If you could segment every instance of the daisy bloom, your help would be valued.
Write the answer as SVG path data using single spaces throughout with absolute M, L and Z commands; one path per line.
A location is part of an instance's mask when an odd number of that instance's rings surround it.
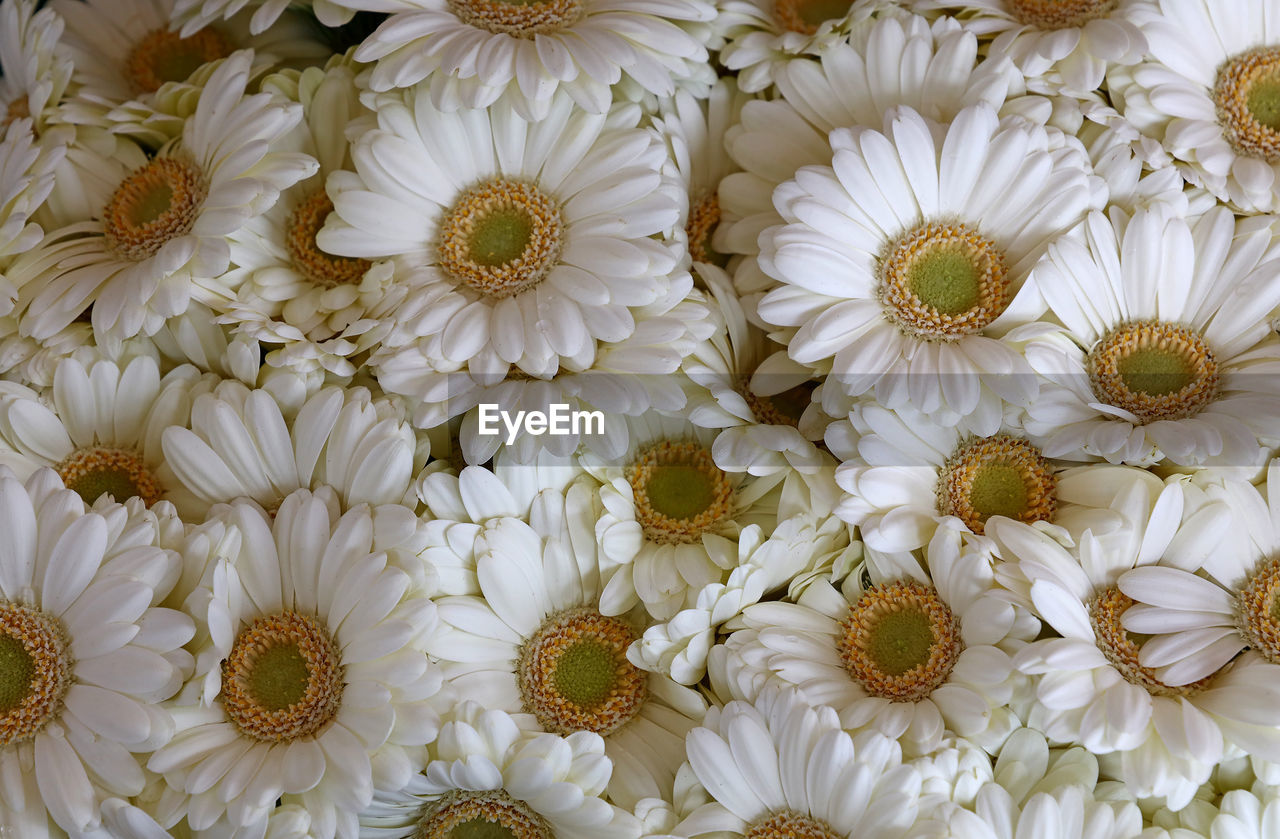
M 355 8 L 342 0 L 301 0 L 294 2 L 287 0 L 174 0 L 171 20 L 183 24 L 180 33 L 183 37 L 189 37 L 218 20 L 233 20 L 243 9 L 250 8 L 254 10 L 249 22 L 249 31 L 256 35 L 269 29 L 292 8 L 303 7 L 311 13 L 326 27 L 339 27 L 347 23 L 354 17 Z
M 73 67 L 66 49 L 59 43 L 63 30 L 63 21 L 52 9 L 40 9 L 37 0 L 6 0 L 0 4 L 0 136 L 16 120 L 31 118 L 30 132 L 39 133 L 45 130 L 48 117 L 59 103 L 71 80 Z
M 11 123 L 0 130 L 0 309 L 7 314 L 18 297 L 17 287 L 5 277 L 5 271 L 17 256 L 34 248 L 42 239 L 43 229 L 31 219 L 55 187 L 54 169 L 63 157 L 66 147 L 37 143 L 32 133 L 30 120 L 24 118 Z
M 1210 458 L 1227 466 L 1257 462 L 1258 447 L 1280 434 L 1280 397 L 1274 385 L 1274 373 L 1280 370 L 1280 346 L 1269 324 L 1270 313 L 1280 302 L 1280 287 L 1273 281 L 1276 262 L 1269 219 L 1237 221 L 1221 206 L 1191 220 L 1154 209 L 1129 216 L 1114 207 L 1107 215 L 1095 211 L 1073 232 L 1053 243 L 1033 274 L 1033 283 L 1062 327 L 1028 324 L 1027 359 L 1042 377 L 1041 397 L 1029 406 L 1022 426 L 1049 456 L 1147 464 L 1166 459 L 1178 464 L 1199 464 Z
M 757 603 L 743 611 L 740 628 L 710 654 L 709 671 L 718 692 L 749 699 L 767 678 L 795 686 L 808 702 L 833 706 L 846 730 L 875 730 L 900 741 L 908 754 L 923 757 L 939 747 L 948 733 L 961 736 L 994 753 L 1017 723 L 1009 704 L 1023 678 L 1013 670 L 1012 655 L 1037 634 L 1038 624 L 1028 612 L 1000 597 L 987 554 L 962 548 L 959 533 L 941 529 L 912 569 L 904 563 L 885 571 L 870 565 L 865 587 L 860 574 L 847 577 L 842 592 L 825 581 L 816 581 L 794 602 Z
M 1280 58 L 1280 23 L 1268 15 L 1266 5 L 1237 0 L 1221 4 L 1205 0 L 1151 0 L 1135 4 L 1131 18 L 1146 36 L 1149 58 L 1133 67 L 1115 67 L 1108 75 L 1108 87 L 1119 112 L 1142 132 L 1158 140 L 1190 182 L 1206 189 L 1243 212 L 1271 212 L 1280 205 L 1280 133 L 1277 129 L 1275 95 L 1270 80 Z
M 798 692 L 770 685 L 753 702 L 737 701 L 709 710 L 704 723 L 687 734 L 687 756 L 697 778 L 715 800 L 699 808 L 675 828 L 676 835 L 694 837 L 705 835 L 759 839 L 802 837 L 809 839 L 893 839 L 906 835 L 917 816 L 922 781 L 916 769 L 902 763 L 901 749 L 890 739 L 871 731 L 851 738 L 829 707 L 808 705 Z
M 357 172 L 334 172 L 326 186 L 336 208 L 315 240 L 328 253 L 368 259 L 400 255 L 396 269 L 410 272 L 416 307 L 403 313 L 391 345 L 421 344 L 440 369 L 502 374 L 513 364 L 531 376 L 550 377 L 565 363 L 581 371 L 593 362 L 600 342 L 619 342 L 634 333 L 639 319 L 667 312 L 685 297 L 693 283 L 678 267 L 678 250 L 653 235 L 672 232 L 681 217 L 683 194 L 678 184 L 663 174 L 664 150 L 653 132 L 635 127 L 640 110 L 623 106 L 611 116 L 585 113 L 566 96 L 557 97 L 546 120 L 530 123 L 504 107 L 444 114 L 431 104 L 424 87 L 376 96 L 377 124 L 368 122 L 351 149 Z
M 1090 790 L 1080 786 L 1067 786 L 1056 790 L 1037 793 L 1021 804 L 998 784 L 989 784 L 978 795 L 972 811 L 949 805 L 921 828 L 921 836 L 955 839 L 1132 839 L 1142 832 L 1143 825 L 1142 813 L 1134 802 L 1095 801 Z
M 601 736 L 583 730 L 563 736 L 522 728 L 515 717 L 500 710 L 485 710 L 475 702 L 464 701 L 447 717 L 431 750 L 432 762 L 401 792 L 376 797 L 371 807 L 361 814 L 361 836 L 370 839 L 401 837 L 412 827 L 414 837 L 450 837 L 483 831 L 529 839 L 625 839 L 640 836 L 640 823 L 633 815 L 601 799 L 612 770 Z
M 594 114 L 606 113 L 612 102 L 611 86 L 624 79 L 644 91 L 661 96 L 675 93 L 677 79 L 694 76 L 708 60 L 705 44 L 684 26 L 714 20 L 717 11 L 709 0 L 680 0 L 618 4 L 603 0 L 543 0 L 514 6 L 482 0 L 459 0 L 448 5 L 420 0 L 344 0 L 351 7 L 393 14 L 353 54 L 359 62 L 377 62 L 370 78 L 371 89 L 381 91 L 423 83 L 423 94 L 446 113 L 463 108 L 485 108 L 500 100 L 508 102 L 523 119 L 540 120 L 553 110 L 557 92 L 561 90 L 583 109 Z
M 194 831 L 205 830 L 224 816 L 231 827 L 260 831 L 279 800 L 302 805 L 311 818 L 311 837 L 355 839 L 359 828 L 356 815 L 371 804 L 375 789 L 398 790 L 426 763 L 425 744 L 434 739 L 439 721 L 433 702 L 442 685 L 439 673 L 422 652 L 422 642 L 436 625 L 435 607 L 412 587 L 410 577 L 386 550 L 391 533 L 379 524 L 400 509 L 363 505 L 340 516 L 334 494 L 299 491 L 286 498 L 272 521 L 253 501 L 240 501 L 216 511 L 236 534 L 206 566 L 201 584 L 186 600 L 201 628 L 190 648 L 196 657 L 195 672 L 173 704 L 178 729 L 171 742 L 151 756 L 147 768 L 164 776 L 167 785 L 188 795 L 187 822 Z
M 0 822 L 23 836 L 48 835 L 54 825 L 73 836 L 101 825 L 100 807 L 107 798 L 132 796 L 143 790 L 143 770 L 134 754 L 160 748 L 172 734 L 173 720 L 161 703 L 177 691 L 192 660 L 180 647 L 193 635 L 192 621 L 183 614 L 157 606 L 177 579 L 179 556 L 156 545 L 150 528 L 129 527 L 126 509 L 116 504 L 91 513 L 75 493 L 64 488 L 51 470 L 38 470 L 23 485 L 6 469 L 0 469 L 0 506 L 7 524 L 0 557 L 0 744 Z

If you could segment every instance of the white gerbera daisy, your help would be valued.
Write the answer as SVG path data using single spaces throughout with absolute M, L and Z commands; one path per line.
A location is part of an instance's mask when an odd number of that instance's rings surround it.
M 376 796 L 373 804 L 361 816 L 361 838 L 382 839 L 405 836 L 410 828 L 417 837 L 445 837 L 488 834 L 533 839 L 625 839 L 640 836 L 640 822 L 628 812 L 601 800 L 613 768 L 599 735 L 583 730 L 565 736 L 522 728 L 515 717 L 501 710 L 485 710 L 476 702 L 464 701 L 448 715 L 431 750 L 432 761 L 402 792 Z
M 1083 151 L 1069 146 L 1052 150 L 1046 130 L 1013 116 L 1000 122 L 991 106 L 979 105 L 961 112 L 949 127 L 936 125 L 907 107 L 887 112 L 884 133 L 864 128 L 832 131 L 833 167 L 810 167 L 779 187 L 773 197 L 784 223 L 761 232 L 760 269 L 783 284 L 761 298 L 757 309 L 764 322 L 797 330 L 787 346 L 791 359 L 830 374 L 844 392 L 854 397 L 874 390 L 877 399 L 889 409 L 909 405 L 948 425 L 959 425 L 985 437 L 998 429 L 1006 403 L 1025 406 L 1035 394 L 1035 379 L 1017 350 L 994 337 L 1007 328 L 1000 320 L 1048 242 L 1081 220 L 1090 197 Z
M 685 25 L 714 20 L 716 9 L 708 0 L 615 3 L 608 0 L 538 0 L 525 4 L 494 3 L 489 0 L 456 0 L 447 4 L 423 0 L 346 0 L 347 6 L 394 13 L 353 54 L 359 62 L 377 62 L 369 82 L 374 90 L 383 91 L 424 81 L 423 91 L 439 109 L 450 112 L 463 108 L 485 108 L 502 99 L 528 120 L 539 120 L 553 110 L 557 91 L 562 90 L 584 109 L 595 114 L 607 112 L 612 102 L 611 86 L 624 79 L 644 91 L 661 96 L 674 94 L 677 79 L 694 77 L 707 61 L 706 46 Z
M 1134 839 L 1143 829 L 1142 813 L 1134 802 L 1095 801 L 1089 789 L 1074 785 L 1035 794 L 1024 802 L 1018 802 L 998 784 L 989 784 L 979 793 L 972 812 L 957 806 L 947 806 L 922 828 L 930 838 L 945 839 Z
M 0 311 L 7 315 L 18 295 L 16 286 L 5 277 L 5 271 L 17 256 L 30 250 L 42 240 L 43 229 L 31 219 L 49 195 L 55 186 L 54 170 L 65 154 L 65 146 L 39 143 L 34 139 L 30 120 L 20 119 L 0 128 Z
M 773 685 L 765 689 L 753 703 L 732 700 L 723 709 L 711 708 L 703 724 L 687 734 L 688 759 L 699 781 L 715 799 L 681 822 L 673 831 L 680 836 L 748 837 L 752 839 L 847 839 L 897 839 L 908 834 L 918 815 L 921 779 L 917 770 L 902 763 L 901 749 L 890 739 L 871 731 L 852 737 L 841 729 L 837 716 L 829 707 L 811 706 L 796 692 Z
M 1022 425 L 1050 457 L 1097 458 L 1142 465 L 1165 459 L 1180 464 L 1200 464 L 1211 458 L 1230 466 L 1255 462 L 1261 444 L 1280 435 L 1280 398 L 1273 375 L 1280 370 L 1280 345 L 1269 323 L 1270 314 L 1280 301 L 1280 284 L 1274 283 L 1274 234 L 1267 219 L 1237 221 L 1222 207 L 1191 220 L 1156 210 L 1140 211 L 1131 218 L 1114 207 L 1108 216 L 1096 212 L 1070 234 L 1057 240 L 1032 275 L 1034 288 L 1063 326 L 1028 325 L 1027 359 L 1042 377 L 1041 398 L 1030 405 Z
M 59 43 L 64 23 L 52 9 L 40 9 L 37 0 L 5 0 L 0 6 L 0 135 L 16 120 L 29 117 L 33 121 L 28 130 L 43 132 L 48 117 L 59 103 L 71 80 L 73 69 L 67 50 Z
M 43 279 L 26 312 L 27 332 L 38 340 L 62 329 L 91 305 L 95 332 L 125 337 L 158 331 L 165 318 L 182 313 L 199 290 L 199 281 L 219 276 L 229 265 L 229 248 L 224 237 L 271 206 L 281 190 L 315 171 L 316 160 L 305 154 L 272 150 L 271 143 L 280 139 L 301 118 L 301 108 L 266 94 L 245 95 L 252 53 L 238 52 L 215 69 L 193 115 L 186 122 L 180 139 L 131 171 L 141 152 L 124 162 L 104 158 L 99 165 L 121 174 L 119 184 L 96 216 L 74 266 Z
M 874 729 L 900 741 L 911 755 L 926 755 L 940 746 L 947 732 L 964 737 L 993 753 L 1017 724 L 1009 705 L 1022 678 L 1012 667 L 1012 655 L 1038 633 L 1038 623 L 1027 611 L 999 596 L 988 555 L 962 546 L 959 531 L 940 530 L 920 558 L 889 570 L 892 576 L 868 566 L 870 585 L 864 588 L 858 574 L 846 578 L 843 593 L 824 580 L 812 583 L 795 602 L 759 603 L 743 611 L 743 626 L 712 652 L 708 667 L 713 683 L 721 694 L 750 698 L 767 677 L 796 686 L 808 701 L 833 706 L 847 730 Z
M 601 579 L 592 530 L 596 516 L 588 493 L 545 491 L 536 500 L 528 523 L 509 517 L 488 522 L 476 536 L 474 572 L 481 595 L 444 596 L 436 601 L 442 626 L 429 640 L 427 651 L 440 662 L 447 679 L 460 696 L 474 697 L 488 708 L 531 714 L 543 730 L 565 735 L 590 730 L 605 738 L 605 753 L 615 766 L 607 791 L 612 802 L 629 809 L 645 797 L 670 797 L 676 772 L 684 758 L 683 737 L 700 720 L 707 704 L 699 695 L 665 677 L 643 671 L 626 660 L 626 651 L 643 627 L 643 616 L 605 616 L 600 609 Z
M 74 836 L 100 825 L 100 806 L 107 798 L 132 796 L 143 790 L 143 771 L 133 752 L 149 752 L 165 744 L 174 729 L 169 713 L 159 704 L 177 691 L 192 659 L 180 647 L 193 636 L 192 621 L 180 612 L 156 607 L 178 578 L 179 556 L 156 545 L 154 529 L 129 525 L 126 508 L 111 504 L 92 514 L 76 494 L 64 488 L 51 470 L 39 470 L 22 485 L 7 469 L 0 469 L 0 507 L 7 525 L 0 553 L 0 779 L 0 824 L 13 827 L 19 837 L 49 835 L 53 825 Z
M 1132 67 L 1115 67 L 1108 75 L 1108 87 L 1120 113 L 1141 131 L 1160 141 L 1190 182 L 1203 187 L 1244 212 L 1270 212 L 1280 206 L 1280 140 L 1277 118 L 1280 104 L 1272 78 L 1280 64 L 1280 22 L 1268 13 L 1268 6 L 1244 0 L 1211 3 L 1204 0 L 1151 0 L 1136 5 L 1132 17 L 1147 38 L 1149 59 Z
M 183 24 L 180 33 L 186 38 L 219 20 L 231 20 L 243 10 L 249 8 L 253 9 L 253 14 L 249 21 L 249 31 L 257 35 L 269 29 L 292 8 L 302 7 L 312 13 L 325 27 L 339 27 L 351 21 L 355 14 L 355 6 L 342 0 L 175 0 L 171 16 L 172 21 Z
M 186 602 L 199 618 L 201 631 L 194 644 L 196 672 L 174 704 L 178 733 L 149 759 L 148 768 L 164 776 L 168 786 L 188 794 L 187 822 L 194 831 L 205 830 L 224 815 L 232 827 L 261 830 L 279 800 L 302 805 L 311 816 L 311 837 L 353 839 L 358 833 L 357 815 L 372 802 L 375 789 L 401 790 L 426 762 L 425 744 L 434 739 L 439 721 L 432 699 L 441 690 L 441 675 L 422 652 L 422 642 L 435 626 L 435 607 L 412 587 L 410 575 L 396 565 L 393 548 L 399 534 L 379 526 L 386 508 L 363 505 L 340 516 L 335 495 L 301 490 L 286 497 L 273 521 L 252 501 L 240 501 L 218 512 L 239 534 L 238 544 L 207 563 L 203 581 Z
M 422 341 L 439 368 L 502 375 L 512 363 L 531 376 L 550 377 L 565 363 L 578 370 L 591 366 L 600 342 L 619 342 L 635 331 L 638 319 L 668 312 L 688 294 L 692 280 L 678 268 L 679 249 L 655 236 L 675 229 L 685 200 L 681 186 L 663 173 L 664 149 L 653 132 L 635 127 L 640 109 L 623 107 L 610 116 L 585 114 L 566 96 L 557 97 L 546 120 L 529 123 L 501 105 L 488 110 L 442 113 L 431 104 L 424 88 L 376 96 L 377 128 L 370 121 L 351 149 L 357 172 L 335 172 L 327 183 L 335 208 L 316 240 L 329 253 L 371 259 L 402 254 L 397 269 L 412 273 L 417 306 L 403 317 L 393 344 Z

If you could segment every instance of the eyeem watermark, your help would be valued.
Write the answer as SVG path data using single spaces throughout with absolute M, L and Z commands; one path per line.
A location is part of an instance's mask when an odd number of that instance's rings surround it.
M 521 433 L 537 436 L 545 434 L 553 436 L 593 434 L 603 434 L 605 425 L 603 411 L 574 410 L 567 403 L 553 403 L 548 406 L 548 411 L 517 411 L 513 414 L 500 408 L 497 403 L 480 403 L 478 407 L 478 434 L 488 436 L 499 435 L 505 427 L 507 445 L 512 445 Z

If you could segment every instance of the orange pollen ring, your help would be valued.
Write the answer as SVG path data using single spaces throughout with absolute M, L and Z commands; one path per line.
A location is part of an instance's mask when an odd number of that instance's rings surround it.
M 5 675 L 14 676 L 14 668 L 23 669 L 28 680 L 25 690 L 12 685 L 0 685 L 0 695 L 5 701 L 0 707 L 0 748 L 31 740 L 61 713 L 66 692 L 74 681 L 67 635 L 59 620 L 40 611 L 6 600 L 0 600 L 0 637 L 5 643 L 0 650 L 6 656 Z
M 946 681 L 964 649 L 959 620 L 932 587 L 910 580 L 902 580 L 874 586 L 865 590 L 840 623 L 836 646 L 841 663 L 869 694 L 896 702 L 915 702 L 925 698 Z M 887 622 L 904 618 L 927 626 L 932 638 L 928 645 L 927 654 L 918 665 L 895 673 L 884 667 L 885 649 L 891 654 L 901 652 L 902 648 L 893 649 L 903 639 L 882 637 Z M 908 657 L 919 656 L 919 650 L 907 652 Z
M 1238 596 L 1239 630 L 1250 647 L 1272 663 L 1280 663 L 1280 571 L 1280 559 L 1272 559 L 1259 567 L 1250 578 Z
M 714 252 L 710 249 L 710 242 L 713 231 L 721 219 L 721 211 L 717 192 L 713 191 L 695 200 L 692 205 L 686 228 L 689 249 L 692 261 L 715 264 L 716 260 Z
M 1123 614 L 1136 602 L 1113 585 L 1093 597 L 1087 605 L 1091 624 L 1095 632 L 1096 645 L 1108 661 L 1126 681 L 1145 689 L 1154 696 L 1191 696 L 1201 691 L 1213 677 L 1182 686 L 1169 686 L 1158 680 L 1154 670 L 1140 663 L 1140 638 L 1125 630 L 1122 624 Z
M 141 93 L 156 92 L 164 83 L 185 81 L 193 72 L 205 63 L 229 56 L 232 52 L 231 45 L 217 30 L 207 27 L 185 38 L 166 29 L 152 30 L 135 45 L 125 60 L 125 74 Z
M 463 826 L 495 825 L 486 835 L 498 835 L 509 836 L 513 839 L 553 839 L 554 834 L 544 819 L 523 802 L 514 799 L 503 790 L 478 792 L 456 791 L 447 794 L 432 806 L 419 822 L 411 839 L 455 839 L 456 835 L 470 835 L 464 827 L 460 834 L 454 832 Z
M 286 248 L 295 269 L 307 280 L 315 285 L 326 288 L 358 284 L 372 263 L 364 259 L 333 256 L 321 250 L 316 243 L 316 235 L 334 208 L 332 200 L 321 187 L 300 201 L 289 218 L 286 237 Z
M 839 23 L 848 13 L 853 4 L 853 0 L 776 0 L 774 7 L 775 20 L 783 30 L 806 35 L 815 35 L 824 23 Z
M 1238 154 L 1280 164 L 1280 125 L 1275 124 L 1274 113 L 1271 125 L 1261 122 L 1251 107 L 1250 99 L 1260 84 L 1273 88 L 1273 96 L 1280 87 L 1280 47 L 1258 47 L 1228 59 L 1218 70 L 1213 93 L 1219 123 L 1223 130 L 1225 139 Z
M 732 512 L 733 488 L 725 472 L 715 465 L 712 453 L 700 444 L 691 442 L 663 441 L 639 452 L 624 474 L 633 491 L 635 516 L 647 541 L 659 544 L 692 544 L 701 542 L 702 536 L 730 517 Z M 685 517 L 675 517 L 661 510 L 662 502 L 653 496 L 656 490 L 652 485 L 656 476 L 668 468 L 688 470 L 707 481 L 710 490 L 706 505 L 696 513 Z
M 222 700 L 227 716 L 241 733 L 255 740 L 277 743 L 290 741 L 317 733 L 335 717 L 340 705 L 344 684 L 344 669 L 338 648 L 325 628 L 314 618 L 288 611 L 272 615 L 258 617 L 239 633 L 222 668 Z M 264 706 L 253 685 L 256 667 L 263 656 L 274 649 L 287 646 L 295 648 L 306 668 L 307 681 L 300 700 L 282 708 L 270 709 Z
M 1003 435 L 976 439 L 958 447 L 941 469 L 937 490 L 939 512 L 943 515 L 957 516 L 975 534 L 983 535 L 986 521 L 993 514 L 1006 514 L 985 512 L 975 505 L 975 486 L 984 470 L 992 467 L 1009 469 L 1017 475 L 1026 494 L 1023 510 L 1010 517 L 1025 523 L 1052 520 L 1056 511 L 1056 481 L 1051 465 L 1038 448 L 1023 440 Z
M 158 157 L 126 176 L 109 199 L 103 211 L 104 232 L 108 249 L 119 258 L 131 261 L 142 261 L 154 255 L 168 242 L 190 232 L 208 194 L 209 185 L 202 171 L 193 163 L 171 157 Z
M 1079 27 L 1092 20 L 1109 15 L 1118 6 L 1118 0 L 1008 0 L 1009 13 L 1020 23 L 1043 29 L 1053 30 Z
M 141 455 L 133 450 L 98 446 L 77 449 L 53 467 L 66 487 L 79 493 L 87 504 L 93 504 L 102 493 L 94 494 L 94 490 L 112 491 L 116 485 L 134 491 L 128 496 L 114 498 L 121 504 L 130 497 L 139 497 L 149 508 L 163 497 L 164 490 L 157 478 L 147 467 Z
M 1179 420 L 1195 415 L 1217 397 L 1220 387 L 1219 365 L 1204 339 L 1189 327 L 1152 321 L 1128 323 L 1118 327 L 1101 340 L 1088 354 L 1086 365 L 1094 393 L 1103 403 L 1129 411 L 1143 424 L 1164 420 Z M 1145 355 L 1160 355 L 1178 362 L 1184 367 L 1182 373 L 1158 373 L 1127 370 L 1126 366 Z M 1133 389 L 1129 378 L 1141 378 L 1148 388 Z M 1185 384 L 1175 388 L 1171 384 L 1184 380 Z
M 581 0 L 448 0 L 449 8 L 463 23 L 496 34 L 504 34 L 515 38 L 532 39 L 535 35 L 554 33 L 572 26 L 585 16 L 585 10 Z
M 775 811 L 762 820 L 753 824 L 745 835 L 743 839 L 844 839 L 843 835 L 837 832 L 824 821 L 789 810 Z
M 564 735 L 584 730 L 606 736 L 622 727 L 637 714 L 648 696 L 648 674 L 631 664 L 625 651 L 637 638 L 635 631 L 622 621 L 586 607 L 565 611 L 548 617 L 535 633 L 521 646 L 518 655 L 517 681 L 521 691 L 526 712 L 531 713 L 547 731 Z M 595 645 L 612 659 L 612 681 L 597 702 L 584 706 L 561 692 L 559 670 L 567 654 L 584 643 Z

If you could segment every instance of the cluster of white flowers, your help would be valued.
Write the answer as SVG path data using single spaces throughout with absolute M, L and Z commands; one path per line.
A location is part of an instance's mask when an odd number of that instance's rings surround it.
M 1280 820 L 1280 0 L 48 0 L 0 0 L 0 838 L 25 839 L 1277 839 Z

